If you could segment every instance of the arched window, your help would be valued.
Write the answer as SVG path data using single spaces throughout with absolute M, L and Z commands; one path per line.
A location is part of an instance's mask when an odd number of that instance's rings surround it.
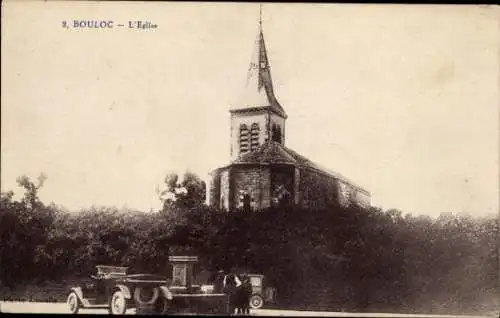
M 282 143 L 281 128 L 279 125 L 273 124 L 272 129 L 272 140 L 279 143 Z
M 249 132 L 247 126 L 248 125 L 242 124 L 240 126 L 240 153 L 245 153 L 249 151 Z
M 251 130 L 250 135 L 251 133 L 250 142 L 250 147 L 251 151 L 256 151 L 259 145 L 259 139 L 260 129 L 258 124 L 257 123 L 253 123 L 251 126 Z

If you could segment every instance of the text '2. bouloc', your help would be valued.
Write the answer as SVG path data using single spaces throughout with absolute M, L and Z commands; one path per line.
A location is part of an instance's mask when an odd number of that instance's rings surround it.
M 63 20 L 62 23 L 62 27 L 68 29 L 113 29 L 122 28 L 143 30 L 154 29 L 158 28 L 158 25 L 150 21 L 136 20 L 131 20 L 124 22 L 119 22 L 112 20 Z

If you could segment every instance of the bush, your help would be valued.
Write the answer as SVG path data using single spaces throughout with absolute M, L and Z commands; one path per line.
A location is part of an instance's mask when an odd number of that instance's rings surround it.
M 200 257 L 201 267 L 213 271 L 222 268 L 229 270 L 233 268 L 264 274 L 269 284 L 277 288 L 280 306 L 293 308 L 412 313 L 480 313 L 498 308 L 499 279 L 497 234 L 499 225 L 494 218 L 445 215 L 438 217 L 404 215 L 398 210 L 365 209 L 354 206 L 343 208 L 335 206 L 322 210 L 306 209 L 292 206 L 271 208 L 261 211 L 220 211 L 201 204 L 202 195 L 181 192 L 181 199 L 166 201 L 162 211 L 150 213 L 94 206 L 79 213 L 70 213 L 54 205 L 47 206 L 38 199 L 37 191 L 43 181 L 37 185 L 23 177 L 19 181 L 27 191 L 20 201 L 13 200 L 13 193 L 2 193 L 0 204 L 0 265 L 1 297 L 39 297 L 32 287 L 22 287 L 27 284 L 59 281 L 64 285 L 70 276 L 87 276 L 94 271 L 97 264 L 117 264 L 130 267 L 130 272 L 155 272 L 169 275 L 168 254 L 194 254 Z M 200 193 L 197 178 L 188 178 L 183 186 Z M 168 178 L 172 185 L 176 178 Z M 53 299 L 61 298 L 54 292 Z

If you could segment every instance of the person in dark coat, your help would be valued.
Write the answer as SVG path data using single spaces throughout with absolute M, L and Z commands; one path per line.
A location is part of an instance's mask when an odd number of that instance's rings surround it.
M 223 293 L 224 286 L 224 282 L 225 274 L 224 270 L 219 270 L 218 273 L 217 273 L 213 283 L 214 287 L 214 293 Z
M 240 299 L 241 313 L 245 315 L 250 314 L 250 299 L 252 295 L 252 288 L 251 284 L 250 279 L 249 277 L 245 275 L 242 279 L 242 284 L 240 288 Z
M 238 290 L 241 285 L 241 281 L 240 280 L 235 274 L 232 273 L 228 274 L 224 277 L 224 293 L 228 294 L 229 296 L 229 300 L 230 312 L 232 315 L 239 306 L 238 301 Z

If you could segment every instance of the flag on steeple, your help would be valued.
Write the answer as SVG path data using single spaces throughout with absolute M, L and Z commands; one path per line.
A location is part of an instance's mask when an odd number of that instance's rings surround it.
M 269 107 L 273 111 L 286 118 L 286 113 L 275 97 L 273 87 L 270 67 L 265 44 L 262 26 L 262 6 L 261 8 L 259 22 L 259 29 L 252 57 L 249 69 L 247 75 L 247 81 L 244 93 L 242 95 L 237 105 L 234 105 L 233 110 L 252 108 L 265 108 Z

